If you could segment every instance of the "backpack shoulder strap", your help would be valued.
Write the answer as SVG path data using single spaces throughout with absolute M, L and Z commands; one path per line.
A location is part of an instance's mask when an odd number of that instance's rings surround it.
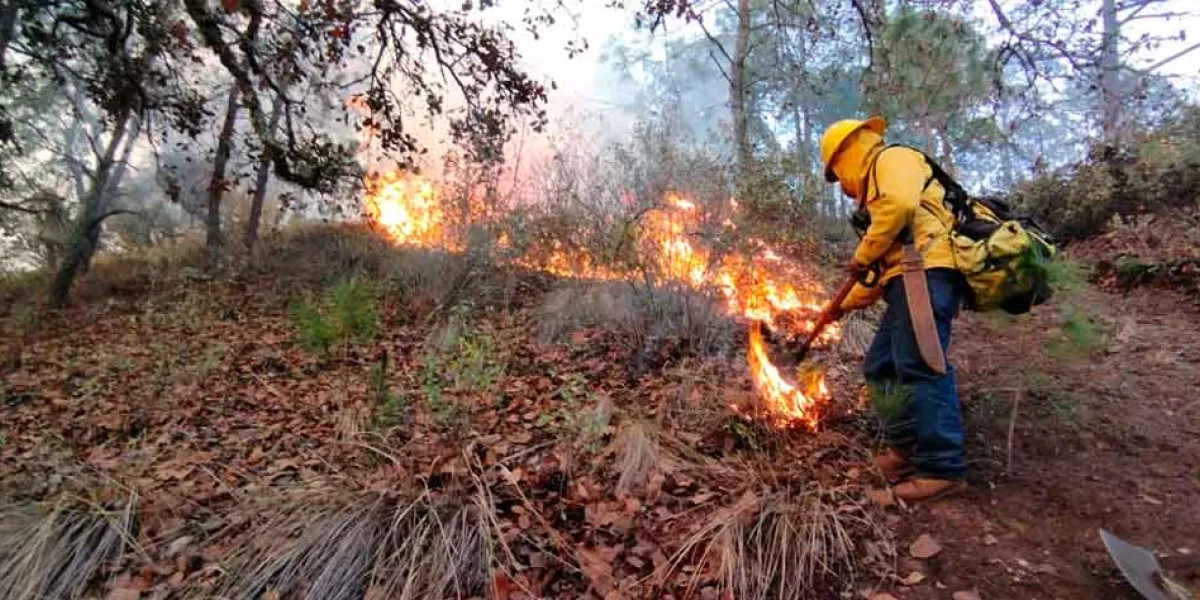
M 926 188 L 930 181 L 937 181 L 942 187 L 944 191 L 944 200 L 950 207 L 956 218 L 960 223 L 975 219 L 974 211 L 970 204 L 969 195 L 961 185 L 941 167 L 939 163 L 923 151 L 912 146 L 901 144 L 893 144 L 888 147 L 899 146 L 904 147 L 919 153 L 931 169 L 931 177 L 925 183 Z
M 897 147 L 902 147 L 907 148 L 909 147 L 901 144 L 888 144 L 876 153 L 868 167 L 867 176 L 864 182 L 863 189 L 861 190 L 860 207 L 865 207 L 870 189 L 871 182 L 876 179 L 875 176 L 877 164 L 883 153 L 890 149 Z

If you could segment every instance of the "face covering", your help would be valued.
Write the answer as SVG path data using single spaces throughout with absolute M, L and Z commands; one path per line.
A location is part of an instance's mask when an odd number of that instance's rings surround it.
M 845 148 L 839 152 L 833 165 L 833 169 L 841 184 L 842 193 L 851 198 L 858 199 L 861 191 L 859 188 L 867 176 L 866 170 L 868 167 L 867 160 L 872 151 L 882 143 L 882 137 L 873 131 L 862 129 L 852 135 Z

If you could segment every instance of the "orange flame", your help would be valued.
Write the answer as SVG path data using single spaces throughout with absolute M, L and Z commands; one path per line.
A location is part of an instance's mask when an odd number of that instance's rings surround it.
M 765 348 L 762 327 L 795 335 L 811 332 L 816 323 L 810 318 L 821 310 L 821 289 L 810 276 L 760 242 L 756 261 L 735 253 L 717 257 L 697 241 L 695 233 L 703 223 L 697 203 L 672 192 L 663 199 L 664 207 L 646 212 L 640 224 L 638 239 L 640 260 L 659 280 L 677 283 L 696 289 L 715 289 L 724 299 L 727 312 L 750 322 L 747 358 L 750 372 L 768 422 L 779 427 L 803 426 L 811 429 L 817 427 L 819 406 L 830 397 L 822 375 L 812 379 L 803 391 L 787 381 L 771 362 Z M 446 237 L 443 209 L 435 187 L 428 182 L 394 171 L 373 175 L 367 182 L 365 209 L 367 217 L 378 224 L 397 243 L 457 250 Z M 630 276 L 597 265 L 585 252 L 573 251 L 556 241 L 539 253 L 530 253 L 515 259 L 516 264 L 561 276 L 608 280 Z M 834 339 L 840 334 L 835 326 L 822 334 L 821 340 Z M 737 210 L 737 201 L 730 198 L 729 209 Z M 725 227 L 734 227 L 728 216 L 722 221 Z
M 400 170 L 369 174 L 365 185 L 366 189 L 364 209 L 368 218 L 382 227 L 387 234 L 398 244 L 425 246 L 441 246 L 445 242 L 442 225 L 443 217 L 442 207 L 432 184 L 421 179 L 407 176 Z
M 760 322 L 755 321 L 749 329 L 748 360 L 752 378 L 756 388 L 764 402 L 765 413 L 776 427 L 789 427 L 798 423 L 815 430 L 818 423 L 818 404 L 829 398 L 823 376 L 816 378 L 807 391 L 802 391 L 785 380 L 780 374 L 778 368 L 771 363 L 766 352 Z

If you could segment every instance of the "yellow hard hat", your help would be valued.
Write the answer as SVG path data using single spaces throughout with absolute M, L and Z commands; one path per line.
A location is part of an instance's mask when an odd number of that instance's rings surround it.
M 820 147 L 822 161 L 825 165 L 825 179 L 831 183 L 838 180 L 832 169 L 832 164 L 835 157 L 843 148 L 847 140 L 858 130 L 865 128 L 882 135 L 886 127 L 886 122 L 882 117 L 874 116 L 864 120 L 848 119 L 838 121 L 829 126 L 821 138 Z

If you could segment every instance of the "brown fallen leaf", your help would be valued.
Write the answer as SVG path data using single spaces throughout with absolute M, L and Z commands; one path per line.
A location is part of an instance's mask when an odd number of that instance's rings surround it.
M 579 566 L 583 573 L 590 581 L 594 589 L 602 595 L 606 594 L 613 589 L 612 565 L 615 554 L 613 550 L 577 548 L 576 552 L 579 558 Z
M 112 590 L 105 596 L 105 600 L 139 600 L 141 592 L 135 589 L 125 588 L 118 588 Z
M 913 571 L 899 581 L 900 583 L 906 586 L 911 586 L 919 584 L 926 579 L 926 575 L 918 571 Z
M 887 593 L 882 593 L 871 596 L 869 600 L 899 600 L 894 596 Z
M 909 546 L 909 552 L 912 557 L 920 559 L 928 559 L 938 554 L 942 549 L 941 545 L 928 534 L 922 534 Z
M 986 546 L 991 546 L 997 544 L 998 542 L 997 538 L 991 534 L 986 534 L 983 538 L 983 544 Z
M 504 574 L 496 574 L 493 578 L 491 587 L 492 597 L 496 600 L 508 600 L 516 593 L 520 591 L 519 586 L 510 578 Z
M 952 600 L 981 600 L 979 594 L 973 589 L 971 590 L 966 590 L 954 592 L 952 596 Z

